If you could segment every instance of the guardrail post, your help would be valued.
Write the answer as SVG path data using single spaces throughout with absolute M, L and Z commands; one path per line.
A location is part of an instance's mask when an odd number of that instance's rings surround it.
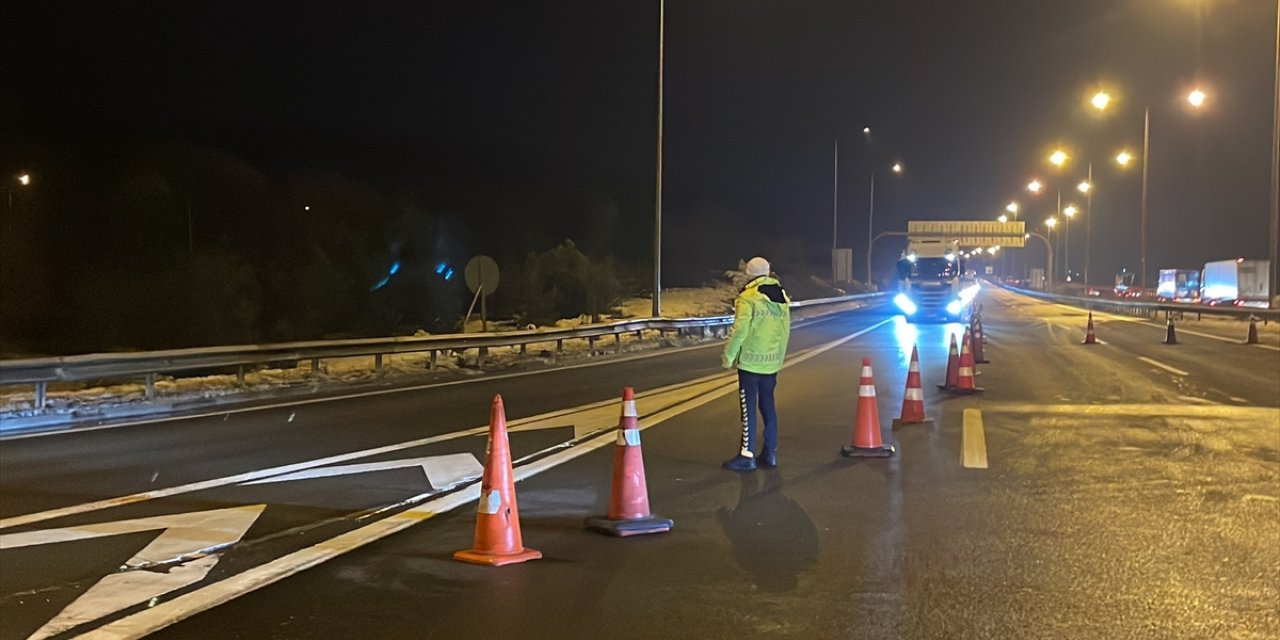
M 708 331 L 706 326 L 705 325 L 701 327 L 701 337 L 705 340 L 708 336 Z
M 563 339 L 557 339 L 556 342 L 556 349 L 557 353 L 563 353 Z
M 155 385 L 156 373 L 148 373 L 145 377 L 145 400 L 149 401 L 154 400 L 155 394 Z
M 428 370 L 433 370 L 437 367 L 437 362 L 438 352 L 435 350 L 430 350 L 429 355 Z
M 615 353 L 621 353 L 623 349 L 622 348 L 621 333 L 616 333 L 618 334 L 614 334 L 615 338 Z
M 320 371 L 320 358 L 312 358 L 311 360 L 310 375 L 314 377 L 319 375 Z
M 483 366 L 484 361 L 488 354 L 488 347 L 479 347 L 478 350 L 477 362 L 477 366 L 479 367 Z
M 383 354 L 375 354 L 375 361 L 374 363 L 375 373 L 382 373 L 383 365 Z
M 46 406 L 47 394 L 47 382 L 38 382 L 35 386 L 34 408 L 38 413 L 44 410 Z
M 519 352 L 522 356 L 523 355 L 527 354 L 527 343 L 521 343 L 519 346 Z
M 237 379 L 236 384 L 239 388 L 245 386 L 245 369 L 244 365 L 239 365 L 237 368 Z
M 636 339 L 639 340 L 643 340 L 643 330 L 637 330 L 636 333 Z
M 596 355 L 595 345 L 596 341 L 596 337 L 591 335 L 588 339 L 589 352 L 589 356 L 593 356 Z

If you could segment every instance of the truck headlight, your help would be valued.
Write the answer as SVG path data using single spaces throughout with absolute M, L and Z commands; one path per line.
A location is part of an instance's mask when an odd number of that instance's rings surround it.
M 913 301 L 908 296 L 903 293 L 899 293 L 894 299 L 894 303 L 907 315 L 913 315 L 917 312 L 917 307 Z
M 959 315 L 962 309 L 962 304 L 961 300 L 953 300 L 947 304 L 946 309 L 947 312 L 952 315 Z

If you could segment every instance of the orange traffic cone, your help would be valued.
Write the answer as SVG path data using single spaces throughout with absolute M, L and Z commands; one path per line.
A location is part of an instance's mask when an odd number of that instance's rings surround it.
M 1163 342 L 1163 344 L 1170 345 L 1177 345 L 1175 326 L 1171 316 L 1167 321 L 1167 328 L 1166 337 Z
M 1097 344 L 1092 314 L 1091 310 L 1088 315 L 1088 320 L 1087 324 L 1086 335 L 1082 343 L 1083 345 L 1090 345 Z
M 917 347 L 913 345 L 909 369 L 900 416 L 892 421 L 893 426 L 930 423 L 933 421 L 925 415 L 921 378 Z
M 622 408 L 615 451 L 610 505 L 606 516 L 589 518 L 585 522 L 587 528 L 619 537 L 670 531 L 673 525 L 671 520 L 652 516 L 650 511 L 634 392 L 630 386 L 623 389 Z
M 1249 327 L 1245 344 L 1258 344 L 1259 342 L 1258 334 L 1255 317 L 1251 316 L 1249 320 Z
M 958 385 L 959 362 L 959 357 L 955 335 L 953 333 L 951 337 L 946 375 L 944 384 L 937 385 L 939 389 L 946 390 L 954 387 Z
M 499 566 L 541 558 L 541 552 L 523 547 L 518 513 L 504 408 L 501 395 L 494 397 L 491 413 L 489 443 L 478 506 L 474 545 L 472 549 L 455 552 L 454 559 L 469 563 Z
M 862 367 L 853 441 L 852 445 L 843 446 L 841 452 L 844 457 L 891 457 L 895 449 L 882 443 L 873 375 L 870 359 L 864 357 Z
M 986 390 L 976 387 L 974 380 L 975 372 L 972 350 L 972 338 L 966 330 L 963 343 L 964 347 L 959 355 L 958 379 L 956 385 L 945 390 L 948 394 L 957 395 L 970 395 L 982 392 Z
M 972 335 L 972 344 L 973 356 L 975 364 L 986 364 L 990 362 L 985 359 L 984 352 L 985 337 L 984 335 L 980 315 L 971 323 Z

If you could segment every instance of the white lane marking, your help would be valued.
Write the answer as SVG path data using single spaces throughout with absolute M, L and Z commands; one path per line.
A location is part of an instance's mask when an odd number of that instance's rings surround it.
M 1150 365 L 1164 370 L 1175 375 L 1185 377 L 1191 375 L 1187 372 L 1143 356 L 1137 356 L 1138 359 Z
M 472 484 L 465 488 L 276 559 L 124 618 L 115 621 L 79 636 L 84 639 L 113 640 L 141 638 L 198 613 L 212 608 L 419 523 L 479 499 L 480 484 Z M 603 447 L 614 446 L 615 437 L 612 433 L 598 436 L 569 449 L 556 453 L 514 470 L 515 480 L 524 480 Z M 663 410 L 640 422 L 639 430 L 650 428 L 736 391 L 736 381 L 726 376 L 724 382 L 718 387 Z M 810 350 L 787 361 L 784 369 L 798 364 L 891 322 L 892 317 L 836 341 Z
M 1210 418 L 1255 421 L 1273 425 L 1280 424 L 1280 408 L 1266 407 L 1243 407 L 1223 404 L 1209 405 L 1181 405 L 1168 403 L 1154 404 L 1135 403 L 1127 404 L 1040 404 L 983 402 L 984 411 L 1002 413 L 1121 417 L 1177 417 Z
M 70 435 L 96 431 L 221 416 L 225 419 L 230 415 L 391 394 L 418 391 L 491 381 L 519 378 L 528 376 L 600 366 L 625 363 L 645 359 L 722 346 L 722 340 L 704 344 L 666 349 L 658 349 L 649 352 L 570 365 L 442 382 L 313 398 L 245 407 L 231 408 L 179 416 L 168 416 L 150 419 L 103 425 L 69 428 L 65 430 L 7 435 L 0 434 L 0 441 Z M 816 325 L 835 319 L 841 314 L 869 309 L 874 309 L 885 305 L 871 305 L 835 312 L 808 320 L 796 320 L 797 324 L 802 322 L 805 327 Z
M 422 469 L 431 487 L 439 490 L 464 479 L 476 476 L 483 470 L 481 463 L 470 453 L 452 454 L 368 463 L 322 467 L 247 482 L 242 484 L 251 485 L 358 474 L 410 467 L 418 467 Z
M 488 425 L 469 429 L 353 452 L 238 474 L 161 489 L 0 519 L 0 530 L 45 520 L 235 484 L 246 483 L 272 476 L 350 461 L 469 436 L 487 434 Z M 617 400 L 610 399 L 509 422 L 509 430 L 513 432 L 531 429 L 574 425 L 576 437 L 604 428 L 617 421 Z M 706 383 L 730 378 L 733 374 L 718 373 L 690 381 L 677 383 L 637 395 L 640 399 L 666 406 L 683 401 L 687 395 L 699 393 Z M 885 325 L 895 318 L 890 317 L 836 341 L 815 347 L 791 357 L 784 366 L 790 366 Z
M 105 576 L 33 634 L 29 639 L 42 639 L 52 637 L 80 625 L 193 584 L 203 579 L 221 558 L 215 550 L 239 541 L 264 510 L 265 504 L 169 515 L 63 528 L 0 535 L 0 550 L 164 529 L 162 533 L 126 562 L 126 569 Z M 146 570 L 142 567 L 181 560 L 188 559 L 163 571 Z
M 963 453 L 962 462 L 963 468 L 975 468 L 984 469 L 988 468 L 986 441 L 981 410 L 977 408 L 966 408 L 963 412 L 962 448 Z

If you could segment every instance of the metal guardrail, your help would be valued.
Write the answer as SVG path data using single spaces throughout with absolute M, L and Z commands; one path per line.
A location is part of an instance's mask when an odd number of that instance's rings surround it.
M 498 333 L 332 340 L 123 353 L 106 353 L 44 358 L 0 360 L 0 386 L 35 385 L 35 407 L 45 407 L 47 387 L 50 383 L 92 380 L 113 380 L 143 377 L 146 382 L 146 399 L 154 399 L 156 374 L 211 370 L 236 370 L 238 383 L 243 384 L 246 368 L 265 364 L 311 360 L 312 371 L 318 371 L 320 362 L 326 359 L 365 356 L 373 356 L 375 372 L 381 370 L 385 354 L 429 353 L 428 369 L 435 369 L 439 353 L 478 350 L 482 359 L 490 348 L 519 347 L 523 353 L 530 344 L 556 343 L 557 352 L 562 351 L 565 340 L 586 340 L 594 354 L 597 340 L 613 336 L 615 352 L 622 350 L 622 335 L 634 333 L 640 338 L 645 331 L 682 334 L 700 332 L 704 337 L 713 332 L 725 332 L 733 321 L 733 315 L 703 318 L 674 319 L 656 318 L 630 320 L 565 329 L 531 330 Z M 884 297 L 886 293 L 869 293 L 792 303 L 793 309 L 841 304 Z
M 1180 303 L 1145 302 L 1134 300 L 1116 300 L 1101 298 L 1072 296 L 1014 287 L 1001 283 L 996 284 L 1001 287 L 1015 292 L 1049 301 L 1083 307 L 1089 309 L 1142 317 L 1155 318 L 1164 313 L 1166 318 L 1180 319 L 1188 315 L 1229 317 L 1245 320 L 1253 317 L 1266 322 L 1280 321 L 1280 309 L 1265 309 L 1250 307 L 1220 306 Z

